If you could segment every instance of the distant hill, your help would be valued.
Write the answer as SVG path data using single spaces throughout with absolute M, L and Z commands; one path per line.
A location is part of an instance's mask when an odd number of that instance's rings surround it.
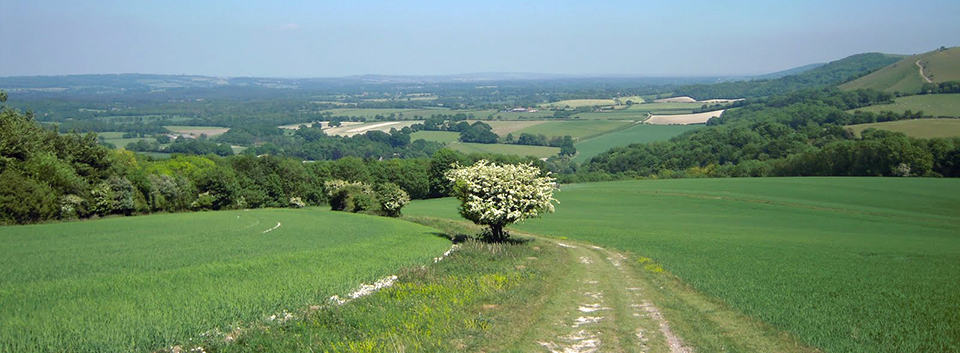
M 922 54 L 909 56 L 902 59 L 870 74 L 839 86 L 848 90 L 866 88 L 889 92 L 918 93 L 925 82 L 918 65 L 922 66 L 924 75 L 934 83 L 960 80 L 960 47 L 938 49 Z
M 674 94 L 682 96 L 690 96 L 699 100 L 719 98 L 733 99 L 738 98 L 758 97 L 779 94 L 801 89 L 832 86 L 846 82 L 868 74 L 900 60 L 903 56 L 879 53 L 865 53 L 851 56 L 838 60 L 795 74 L 773 79 L 727 82 L 708 85 L 701 84 L 679 87 Z M 792 70 L 798 70 L 803 67 Z
M 800 74 L 826 65 L 826 63 L 813 63 L 815 64 L 810 64 L 792 68 L 785 70 L 754 76 L 750 79 L 759 80 L 776 79 L 788 76 Z

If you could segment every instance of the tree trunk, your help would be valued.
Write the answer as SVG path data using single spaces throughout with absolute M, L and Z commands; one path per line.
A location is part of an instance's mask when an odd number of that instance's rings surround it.
M 504 230 L 502 225 L 490 225 L 491 233 L 491 241 L 494 242 L 499 243 L 505 241 L 506 237 Z

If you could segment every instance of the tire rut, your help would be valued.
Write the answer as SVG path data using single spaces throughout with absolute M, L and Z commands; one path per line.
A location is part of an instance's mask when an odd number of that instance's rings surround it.
M 541 238 L 566 249 L 573 260 L 571 265 L 581 267 L 572 271 L 569 280 L 578 282 L 568 292 L 559 294 L 576 298 L 576 304 L 561 309 L 563 318 L 554 322 L 555 328 L 550 332 L 560 332 L 555 336 L 537 340 L 537 344 L 550 353 L 643 352 L 692 353 L 672 330 L 660 311 L 645 295 L 644 283 L 638 279 L 634 269 L 627 262 L 629 258 L 620 253 L 592 245 L 560 243 L 546 238 Z

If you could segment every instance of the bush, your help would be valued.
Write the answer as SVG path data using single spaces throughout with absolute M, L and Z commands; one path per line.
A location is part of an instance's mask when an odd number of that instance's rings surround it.
M 401 209 L 410 201 L 410 197 L 405 191 L 395 184 L 391 183 L 382 183 L 377 186 L 376 192 L 382 214 L 391 217 L 399 217 L 401 214 Z
M 0 223 L 5 224 L 28 223 L 34 223 L 55 217 L 59 211 L 57 197 L 53 190 L 45 184 L 25 177 L 15 170 L 9 168 L 0 175 Z
M 349 182 L 342 180 L 331 180 L 324 183 L 324 188 L 327 195 L 332 210 L 339 211 L 358 212 L 376 209 L 378 203 L 376 199 L 374 191 L 366 184 L 359 182 Z
M 447 178 L 453 185 L 453 194 L 461 201 L 460 214 L 476 224 L 489 226 L 489 232 L 484 237 L 487 241 L 502 242 L 508 237 L 503 228 L 507 225 L 554 211 L 554 203 L 553 193 L 556 188 L 555 179 L 547 175 L 541 175 L 541 170 L 529 164 L 508 164 L 500 165 L 481 160 L 472 166 L 466 167 L 457 166 L 445 174 Z

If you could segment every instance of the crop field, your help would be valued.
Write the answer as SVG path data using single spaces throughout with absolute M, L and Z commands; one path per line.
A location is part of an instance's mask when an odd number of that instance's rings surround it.
M 615 120 L 570 120 L 566 121 L 551 121 L 521 129 L 514 132 L 514 136 L 517 137 L 522 133 L 528 133 L 536 135 L 542 134 L 548 137 L 553 137 L 569 135 L 576 139 L 583 139 L 599 135 L 627 127 L 632 124 L 630 122 Z
M 347 124 L 337 127 L 324 129 L 324 132 L 329 135 L 350 136 L 361 134 L 371 131 L 377 131 L 388 132 L 392 129 L 399 129 L 424 122 L 420 120 L 406 120 L 403 121 L 368 122 L 360 124 Z
M 491 126 L 494 133 L 500 136 L 506 136 L 507 134 L 514 133 L 520 130 L 548 122 L 544 120 L 510 120 L 506 121 L 492 120 L 484 120 L 483 122 Z M 471 120 L 467 122 L 473 123 L 476 120 Z
M 891 104 L 875 105 L 862 108 L 856 110 L 873 112 L 890 111 L 898 113 L 902 113 L 907 110 L 914 112 L 922 111 L 926 115 L 939 117 L 940 116 L 960 117 L 960 94 L 933 94 L 929 95 L 916 95 L 896 98 L 895 102 Z
M 469 143 L 453 143 L 446 146 L 454 150 L 465 153 L 489 153 L 524 156 L 532 156 L 540 158 L 547 158 L 558 154 L 561 149 L 557 147 L 539 146 L 504 144 L 491 144 Z
M 100 132 L 96 134 L 104 140 L 102 141 L 112 144 L 118 148 L 122 148 L 131 142 L 135 142 L 143 140 L 146 141 L 152 141 L 156 140 L 153 137 L 123 138 L 124 132 Z
M 204 134 L 209 137 L 220 135 L 228 131 L 230 128 L 215 126 L 177 126 L 172 125 L 163 127 L 178 134 L 183 134 L 192 136 L 197 137 Z
M 725 110 L 720 110 L 718 111 L 714 111 L 698 113 L 684 114 L 658 115 L 652 115 L 644 122 L 648 124 L 661 125 L 677 125 L 700 124 L 706 123 L 710 119 L 714 117 L 719 117 Z
M 459 141 L 460 132 L 442 131 L 418 131 L 411 134 L 411 141 L 415 141 L 421 139 L 428 141 L 433 141 L 443 143 L 453 143 Z
M 567 100 L 558 101 L 544 104 L 541 104 L 542 107 L 557 108 L 575 108 L 589 106 L 607 106 L 616 105 L 617 101 L 613 99 L 571 99 Z
M 404 120 L 407 119 L 414 119 L 418 117 L 426 118 L 434 114 L 451 114 L 451 110 L 445 108 L 427 109 L 413 109 L 389 108 L 385 109 L 369 108 L 337 108 L 325 110 L 322 112 L 328 112 L 336 116 L 363 117 L 368 119 L 372 119 L 379 115 L 385 117 L 395 114 L 394 119 Z
M 113 218 L 91 221 L 0 227 L 0 330 L 0 352 L 92 352 L 151 351 L 201 338 L 202 333 L 219 330 L 227 332 L 234 326 L 262 322 L 272 315 L 325 303 L 331 295 L 349 293 L 361 282 L 370 283 L 405 266 L 425 264 L 450 246 L 449 241 L 434 234 L 432 228 L 386 218 L 311 209 L 272 209 L 187 213 Z
M 560 202 L 557 213 L 515 227 L 520 230 L 587 241 L 649 257 L 705 294 L 717 297 L 739 310 L 798 337 L 803 342 L 830 352 L 946 352 L 960 349 L 960 258 L 960 181 L 948 179 L 903 178 L 744 178 L 740 179 L 692 179 L 633 181 L 563 185 L 557 196 Z M 406 214 L 458 218 L 455 199 L 416 201 L 405 210 Z
M 909 136 L 917 138 L 937 138 L 960 137 L 960 119 L 920 119 L 895 121 L 876 123 L 851 125 L 847 127 L 859 136 L 866 129 L 873 128 L 890 131 L 901 132 Z
M 587 161 L 591 158 L 614 147 L 625 146 L 636 143 L 644 143 L 667 140 L 684 132 L 700 127 L 696 125 L 663 125 L 635 124 L 627 128 L 611 132 L 575 143 L 577 154 L 573 160 L 580 163 Z

